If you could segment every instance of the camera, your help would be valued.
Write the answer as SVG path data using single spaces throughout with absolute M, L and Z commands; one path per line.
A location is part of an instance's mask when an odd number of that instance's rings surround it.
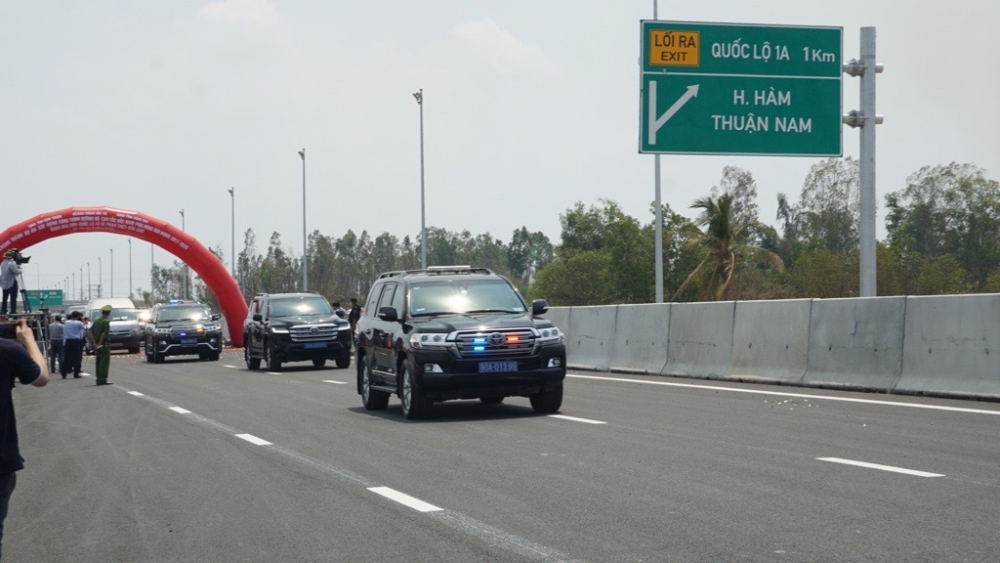
M 14 262 L 18 265 L 20 265 L 29 263 L 31 256 L 25 256 L 21 253 L 19 249 L 15 248 L 12 250 L 13 254 L 12 258 Z
M 12 340 L 16 339 L 16 332 L 17 322 L 5 322 L 0 322 L 0 338 L 8 339 Z

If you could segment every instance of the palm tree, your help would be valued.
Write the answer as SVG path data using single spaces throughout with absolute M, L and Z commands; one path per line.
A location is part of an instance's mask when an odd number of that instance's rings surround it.
M 676 291 L 672 299 L 673 301 L 693 283 L 702 283 L 702 299 L 719 301 L 731 291 L 731 282 L 740 263 L 750 257 L 761 263 L 777 269 L 783 268 L 783 262 L 778 255 L 761 247 L 748 244 L 750 228 L 766 228 L 761 222 L 749 220 L 745 215 L 733 216 L 733 196 L 727 192 L 715 198 L 710 196 L 696 200 L 690 208 L 703 210 L 694 223 L 700 227 L 705 226 L 705 232 L 689 244 L 697 248 L 704 257 Z

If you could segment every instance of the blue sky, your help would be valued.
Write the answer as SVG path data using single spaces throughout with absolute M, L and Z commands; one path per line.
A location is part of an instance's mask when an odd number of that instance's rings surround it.
M 99 1 L 75 2 L 0 0 L 0 188 L 4 194 L 0 222 L 4 227 L 66 206 L 109 206 L 134 210 L 180 224 L 184 208 L 186 228 L 206 245 L 230 251 L 230 186 L 235 188 L 237 252 L 245 229 L 254 228 L 262 251 L 272 231 L 279 232 L 287 250 L 302 252 L 302 165 L 296 151 L 307 148 L 307 228 L 338 237 L 348 230 L 416 236 L 420 229 L 419 112 L 411 92 L 424 88 L 427 225 L 505 239 L 521 225 L 559 241 L 559 215 L 579 200 L 588 206 L 609 197 L 646 224 L 653 195 L 653 156 L 637 154 L 639 20 L 652 17 L 652 1 L 304 1 L 250 0 L 154 2 Z M 877 26 L 879 60 L 887 69 L 878 79 L 878 106 L 886 121 L 878 130 L 878 198 L 903 187 L 907 176 L 923 166 L 972 161 L 1000 179 L 1000 110 L 996 105 L 999 3 L 965 1 L 904 3 L 878 0 L 745 2 L 740 0 L 683 3 L 660 1 L 660 19 L 844 27 L 844 60 L 858 56 L 859 27 Z M 757 178 L 762 219 L 773 225 L 779 191 L 796 200 L 813 158 L 664 156 L 663 201 L 691 217 L 690 203 L 718 183 L 725 165 L 745 167 Z M 122 296 L 128 288 L 128 241 L 119 235 L 88 234 L 51 239 L 25 252 L 34 256 L 24 274 L 29 286 L 57 287 L 89 261 L 96 281 L 97 258 L 101 256 L 107 289 L 111 248 L 115 248 L 115 293 Z M 150 244 L 133 241 L 132 285 L 149 288 Z M 844 112 L 858 107 L 858 80 L 844 77 Z M 844 155 L 858 156 L 858 132 L 844 127 Z M 173 258 L 157 248 L 153 257 L 163 266 Z M 885 236 L 881 209 L 878 236 Z

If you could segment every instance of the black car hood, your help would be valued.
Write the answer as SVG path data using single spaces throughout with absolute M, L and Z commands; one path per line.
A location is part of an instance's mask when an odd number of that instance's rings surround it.
M 443 315 L 430 317 L 418 317 L 410 319 L 415 332 L 447 332 L 476 330 L 491 331 L 504 329 L 533 328 L 547 328 L 553 325 L 547 320 L 533 318 L 529 312 L 524 313 Z
M 350 325 L 347 321 L 335 316 L 322 317 L 312 316 L 304 317 L 283 317 L 271 318 L 267 321 L 269 326 L 292 326 L 299 325 L 332 324 L 340 326 L 346 326 Z

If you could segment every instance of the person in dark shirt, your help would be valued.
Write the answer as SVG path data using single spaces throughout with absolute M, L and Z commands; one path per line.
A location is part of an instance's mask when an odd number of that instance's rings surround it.
M 15 329 L 16 341 L 0 337 L 0 557 L 2 557 L 3 524 L 8 511 L 9 500 L 16 484 L 16 472 L 24 468 L 23 459 L 20 455 L 12 392 L 15 381 L 19 381 L 23 385 L 42 387 L 48 383 L 49 377 L 48 367 L 35 339 L 31 329 L 22 318 Z
M 352 332 L 353 333 L 359 320 L 362 313 L 362 309 L 358 303 L 358 299 L 353 297 L 350 299 L 351 305 L 348 316 L 348 320 L 350 324 Z

